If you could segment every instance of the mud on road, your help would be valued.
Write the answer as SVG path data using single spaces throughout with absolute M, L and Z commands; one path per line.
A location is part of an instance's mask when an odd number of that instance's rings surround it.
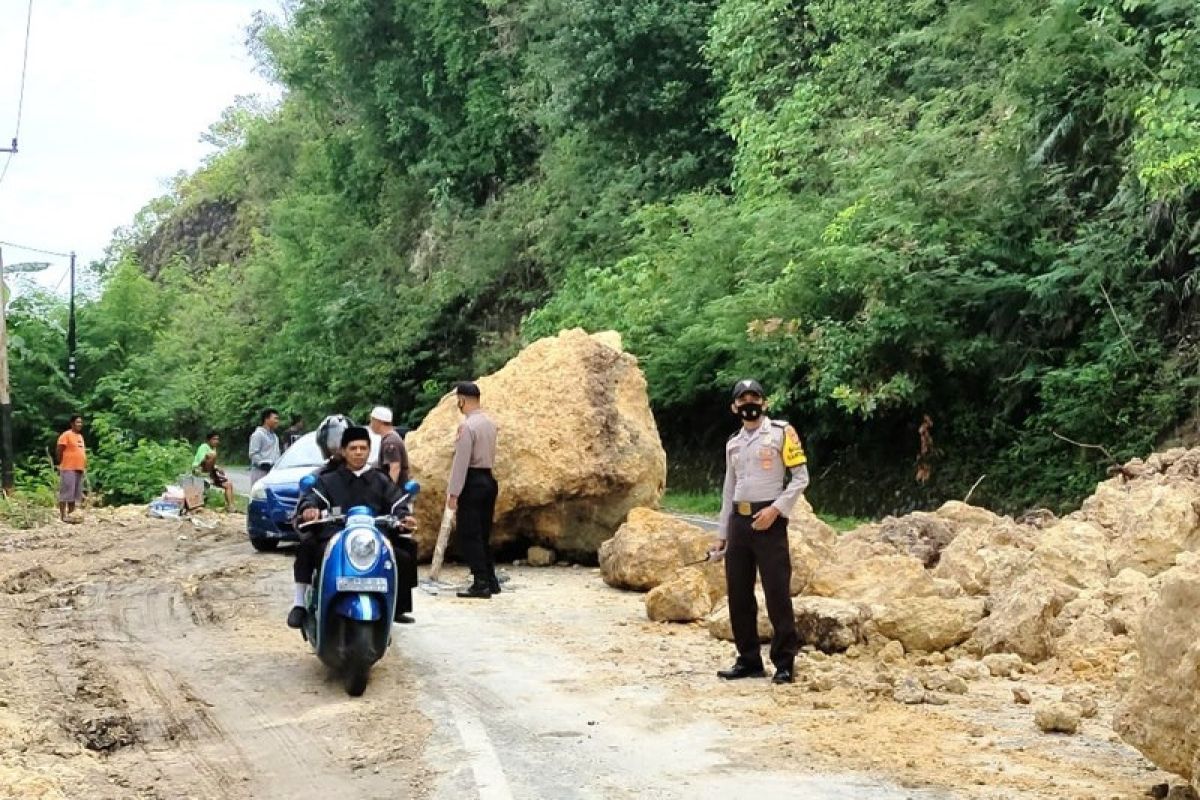
M 254 553 L 244 539 L 242 516 L 216 517 L 213 529 L 145 518 L 138 508 L 93 511 L 85 523 L 0 534 L 0 798 L 538 798 L 690 797 L 921 798 L 1127 798 L 1165 779 L 1112 734 L 1107 703 L 1076 737 L 1038 734 L 1027 707 L 1012 705 L 1010 682 L 998 679 L 973 683 L 971 692 L 944 706 L 902 706 L 833 681 L 821 692 L 751 680 L 722 685 L 712 674 L 730 658 L 730 645 L 714 641 L 702 627 L 658 625 L 645 621 L 641 596 L 607 588 L 589 568 L 514 569 L 505 593 L 488 602 L 418 595 L 417 624 L 397 629 L 397 645 L 375 669 L 365 697 L 351 700 L 283 622 L 290 600 L 290 556 Z M 821 670 L 835 664 L 841 675 L 869 677 L 875 664 L 811 656 L 798 669 Z M 1034 698 L 1056 693 L 1055 675 L 1023 679 Z

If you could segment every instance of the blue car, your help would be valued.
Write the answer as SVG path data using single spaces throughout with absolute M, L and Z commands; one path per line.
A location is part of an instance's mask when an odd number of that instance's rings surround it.
M 322 466 L 326 461 L 316 440 L 316 432 L 311 432 L 302 436 L 286 450 L 270 472 L 251 487 L 250 499 L 247 511 L 247 530 L 252 546 L 259 551 L 272 551 L 283 541 L 295 542 L 300 538 L 292 526 L 291 519 L 299 498 L 301 478 Z M 379 443 L 379 436 L 371 433 L 371 464 L 377 463 Z

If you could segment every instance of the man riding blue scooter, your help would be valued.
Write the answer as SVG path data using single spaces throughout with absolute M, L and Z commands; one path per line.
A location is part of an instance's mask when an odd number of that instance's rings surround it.
M 370 451 L 370 437 L 366 427 L 347 427 L 341 437 L 341 457 L 330 462 L 317 476 L 315 485 L 303 491 L 297 505 L 296 514 L 305 524 L 319 520 L 323 511 L 335 513 L 360 506 L 371 508 L 377 513 L 389 512 L 406 493 L 383 473 L 367 465 Z M 327 526 L 316 526 L 319 530 L 304 534 L 297 548 L 294 567 L 295 593 L 294 605 L 287 618 L 288 627 L 303 628 L 307 614 L 306 597 L 314 572 L 321 563 L 325 544 L 336 531 Z M 397 621 L 412 621 L 406 614 L 412 607 L 412 589 L 416 582 L 409 578 L 415 571 L 415 543 L 405 537 L 389 536 L 394 552 L 399 581 L 395 615 Z M 394 513 L 403 528 L 410 529 L 416 526 L 409 506 L 402 504 Z

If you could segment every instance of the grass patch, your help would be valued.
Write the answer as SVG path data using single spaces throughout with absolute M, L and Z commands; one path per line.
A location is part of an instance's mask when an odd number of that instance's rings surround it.
M 849 531 L 873 521 L 868 518 L 864 518 L 848 516 L 843 516 L 827 513 L 822 513 L 818 512 L 817 515 L 820 519 L 840 533 Z
M 664 510 L 679 513 L 701 515 L 715 515 L 719 513 L 721 505 L 721 495 L 715 491 L 704 492 L 667 490 L 662 499 L 661 504 Z

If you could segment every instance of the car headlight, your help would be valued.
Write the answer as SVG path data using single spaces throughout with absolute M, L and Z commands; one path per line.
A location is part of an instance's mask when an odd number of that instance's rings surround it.
M 348 534 L 345 544 L 345 548 L 349 561 L 355 569 L 365 572 L 375 565 L 380 553 L 379 546 L 379 539 L 372 531 L 364 530 L 355 530 Z
M 252 486 L 250 494 L 251 500 L 263 501 L 267 499 L 267 492 L 265 484 L 263 480 L 260 480 Z

